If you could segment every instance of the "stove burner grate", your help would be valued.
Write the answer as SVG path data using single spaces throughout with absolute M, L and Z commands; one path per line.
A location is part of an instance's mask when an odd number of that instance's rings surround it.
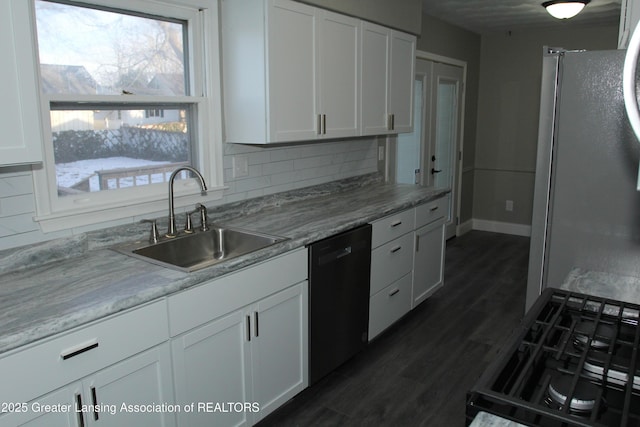
M 547 289 L 527 314 L 519 329 L 515 331 L 507 346 L 468 394 L 467 415 L 469 421 L 480 409 L 527 425 L 544 426 L 615 426 L 640 427 L 640 328 L 638 324 L 640 309 L 638 305 L 555 289 Z

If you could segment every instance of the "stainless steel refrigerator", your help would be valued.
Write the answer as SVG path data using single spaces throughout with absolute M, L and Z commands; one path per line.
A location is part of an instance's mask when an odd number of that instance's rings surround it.
M 559 52 L 547 48 L 543 60 L 540 118 L 527 294 L 527 311 L 544 287 L 559 287 L 573 268 L 640 277 L 640 193 L 637 188 L 640 147 L 626 116 L 622 90 L 622 75 L 625 51 Z

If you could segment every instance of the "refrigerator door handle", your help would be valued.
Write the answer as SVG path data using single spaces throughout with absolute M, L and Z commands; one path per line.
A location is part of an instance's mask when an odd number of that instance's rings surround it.
M 623 72 L 623 90 L 625 106 L 629 120 L 637 138 L 640 139 L 640 112 L 638 107 L 638 103 L 636 91 L 636 72 L 638 57 L 640 53 L 640 22 L 632 35 L 625 57 Z

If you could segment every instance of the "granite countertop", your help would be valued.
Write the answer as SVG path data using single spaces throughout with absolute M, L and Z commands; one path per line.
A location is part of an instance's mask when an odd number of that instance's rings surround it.
M 116 252 L 109 247 L 126 242 L 121 236 L 127 236 L 130 241 L 148 238 L 148 225 L 134 224 L 88 233 L 78 236 L 0 252 L 0 354 L 26 344 L 202 283 L 206 281 L 306 245 L 329 236 L 446 195 L 450 190 L 406 185 L 383 184 L 373 179 L 352 179 L 211 208 L 209 212 L 210 221 L 218 225 L 238 227 L 289 238 L 282 242 L 249 254 L 195 272 L 187 273 L 163 267 Z
M 527 426 L 500 417 L 495 415 L 480 411 L 476 416 L 472 422 L 469 427 L 525 427 Z
M 640 305 L 640 278 L 622 275 L 606 272 L 591 271 L 580 268 L 574 268 L 570 272 L 560 287 L 561 289 L 596 296 L 603 298 L 618 300 Z

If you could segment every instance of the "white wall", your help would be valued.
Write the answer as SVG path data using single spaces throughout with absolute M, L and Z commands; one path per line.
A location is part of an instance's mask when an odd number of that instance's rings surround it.
M 230 186 L 220 203 L 227 203 L 328 182 L 340 179 L 377 172 L 377 138 L 368 138 L 332 142 L 312 143 L 274 147 L 250 146 L 229 144 L 225 145 L 224 166 L 225 185 Z M 126 218 L 118 221 L 46 234 L 41 232 L 37 223 L 32 220 L 35 214 L 35 203 L 31 170 L 26 167 L 0 168 L 0 250 L 62 237 L 66 237 L 88 231 L 133 222 L 136 218 Z M 232 159 L 234 155 L 246 156 L 249 162 L 249 176 L 236 179 L 232 177 Z M 166 215 L 166 212 L 159 212 L 158 216 Z

